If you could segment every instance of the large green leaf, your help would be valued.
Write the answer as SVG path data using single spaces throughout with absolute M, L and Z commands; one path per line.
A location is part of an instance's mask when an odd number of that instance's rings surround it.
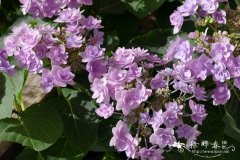
M 23 89 L 29 72 L 21 70 L 15 72 L 17 73 L 13 76 L 12 77 L 5 74 L 4 75 L 0 74 L 0 90 L 1 88 L 0 95 L 0 119 L 1 119 L 12 116 L 11 115 L 13 106 L 14 99 L 16 100 L 15 102 L 19 103 L 20 106 L 22 102 L 22 97 Z
M 126 6 L 127 9 L 136 16 L 141 19 L 148 15 L 149 14 L 156 10 L 163 4 L 165 0 L 121 0 Z
M 19 143 L 23 145 L 23 146 L 27 146 L 32 148 L 37 151 L 41 151 L 47 148 L 56 142 L 58 138 L 62 133 L 63 129 L 63 125 L 62 120 L 57 110 L 54 108 L 50 106 L 46 105 L 32 105 L 22 113 L 22 114 L 19 119 L 11 118 L 7 118 L 0 120 L 0 140 L 5 141 L 11 141 Z
M 96 107 L 94 101 L 84 93 L 75 91 L 70 89 L 65 88 L 61 90 L 64 98 L 65 98 L 64 102 L 56 106 L 62 114 L 63 115 L 64 123 L 64 135 L 69 142 L 83 153 L 88 152 L 91 146 L 94 145 L 97 138 L 98 128 L 98 122 L 99 122 L 98 118 L 95 113 L 95 109 Z M 52 101 L 53 104 L 55 102 L 58 103 L 57 101 Z
M 25 148 L 16 158 L 16 160 L 81 160 L 83 157 L 83 155 L 79 155 L 75 157 L 72 158 L 56 157 L 46 155 L 45 152 L 39 152 L 32 150 L 34 149 L 29 148 Z M 68 153 L 71 154 L 71 153 L 72 152 Z
M 147 49 L 151 52 L 156 53 L 163 55 L 165 51 L 165 48 L 162 48 L 167 45 L 168 41 L 168 37 L 172 35 L 172 34 L 171 30 L 166 30 L 156 29 L 154 30 L 153 30 L 144 35 L 136 37 L 131 40 L 127 46 L 130 47 L 141 47 Z
M 13 92 L 10 88 L 11 88 L 11 84 L 10 81 L 8 81 L 5 75 L 1 74 L 0 75 L 0 119 L 7 118 L 7 117 L 11 117 L 12 112 L 13 104 L 14 99 Z
M 177 35 L 172 35 L 172 30 L 170 29 L 165 30 L 159 29 L 155 29 L 141 36 L 136 37 L 131 40 L 130 41 L 127 46 L 130 47 L 141 47 L 149 50 L 150 52 L 159 54 L 160 55 L 164 55 L 168 46 L 170 41 L 176 38 Z M 184 32 L 182 32 L 178 35 L 180 36 L 184 38 L 185 37 L 186 39 L 187 35 L 185 32 Z
M 91 151 L 99 152 L 114 151 L 114 148 L 109 146 L 110 140 L 111 139 L 113 135 L 112 133 L 112 129 L 116 124 L 119 119 L 119 118 L 112 116 L 111 118 L 107 119 L 103 119 L 99 124 L 98 130 L 97 139 L 95 143 L 91 148 Z
M 115 50 L 118 46 L 120 42 L 119 38 L 116 31 L 113 31 L 109 32 L 105 32 L 105 36 L 104 45 L 107 50 L 108 51 L 110 52 Z
M 99 13 L 116 14 L 121 14 L 125 12 L 125 9 L 123 5 L 120 0 L 95 0 L 93 1 L 93 5 L 94 11 L 95 11 Z
M 42 154 L 40 153 L 42 152 L 37 152 L 30 148 L 25 148 L 16 158 L 16 160 L 26 160 L 28 159 L 31 160 L 29 159 L 34 160 L 44 160 L 47 158 Z
M 229 102 L 224 105 L 226 114 L 223 118 L 223 120 L 225 123 L 225 132 L 226 134 L 239 142 L 240 142 L 240 108 L 240 100 L 238 92 L 237 91 L 235 95 L 233 92 L 231 98 Z
M 46 150 L 44 151 L 43 152 L 44 155 L 52 157 L 61 158 L 69 158 L 80 157 L 80 154 L 83 158 L 84 154 L 76 148 L 70 143 L 69 142 L 69 141 L 64 138 L 59 138 L 57 142 Z

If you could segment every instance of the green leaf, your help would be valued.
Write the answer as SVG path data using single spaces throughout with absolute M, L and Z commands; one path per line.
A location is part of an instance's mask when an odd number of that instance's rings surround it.
M 114 116 L 108 119 L 104 119 L 99 123 L 97 139 L 95 143 L 91 148 L 91 151 L 99 152 L 114 151 L 115 151 L 114 148 L 109 146 L 110 140 L 111 139 L 113 135 L 112 133 L 112 129 L 116 124 L 119 119 L 120 118 L 115 118 Z
M 84 154 L 79 151 L 80 150 L 76 148 L 70 143 L 69 142 L 69 141 L 64 138 L 60 138 L 56 143 L 47 149 L 48 150 L 43 151 L 43 154 L 51 157 L 62 158 L 73 158 L 77 156 L 79 157 L 80 155 L 84 156 Z
M 57 141 L 58 137 L 62 134 L 63 128 L 63 124 L 60 116 L 57 110 L 50 106 L 37 104 L 39 105 L 33 105 L 28 108 L 24 111 L 19 119 L 9 118 L 7 118 L 0 120 L 0 140 L 5 141 L 10 141 L 19 143 L 23 145 L 23 146 L 27 146 L 32 148 L 37 151 L 41 151 L 49 147 Z
M 123 160 L 123 159 L 119 157 L 116 153 L 112 152 L 105 152 L 105 154 L 102 160 Z
M 225 134 L 231 137 L 239 142 L 240 142 L 240 119 L 239 114 L 240 116 L 240 110 L 239 105 L 240 107 L 240 102 L 238 98 L 239 95 L 237 94 L 240 92 L 236 92 L 236 94 L 234 94 L 232 93 L 231 99 L 224 105 L 226 114 L 223 118 L 223 120 L 225 124 Z
M 11 88 L 11 84 L 10 81 L 7 80 L 6 75 L 2 74 L 0 74 L 0 85 L 1 83 L 0 88 L 0 119 L 7 118 L 7 117 L 11 117 L 13 105 L 14 98 L 12 89 L 9 88 Z
M 136 37 L 131 40 L 130 41 L 127 46 L 130 47 L 141 47 L 149 50 L 150 52 L 159 54 L 160 55 L 164 55 L 168 46 L 170 41 L 176 38 L 177 35 L 172 35 L 172 30 L 170 29 L 164 30 L 160 29 L 156 29 L 154 30 L 153 30 L 144 35 Z M 183 32 L 178 35 L 185 38 L 187 34 Z
M 30 148 L 25 148 L 16 158 L 16 160 L 25 160 L 29 159 L 36 160 L 45 160 L 46 157 L 45 156 L 40 153 L 42 152 L 37 152 Z
M 37 152 L 30 148 L 25 148 L 16 158 L 16 160 L 81 160 L 83 157 L 83 155 L 79 155 L 72 158 L 62 158 L 50 156 L 46 155 L 45 152 Z
M 64 123 L 64 135 L 69 142 L 83 153 L 88 152 L 90 148 L 95 142 L 97 137 L 98 129 L 98 122 L 99 122 L 98 118 L 95 113 L 95 109 L 96 107 L 94 101 L 84 93 L 75 91 L 70 89 L 64 88 L 63 90 L 62 88 L 62 93 L 65 99 L 65 103 L 61 103 L 63 104 L 57 106 L 57 107 L 62 114 L 63 115 Z
M 144 18 L 145 17 L 149 14 L 156 10 L 163 4 L 165 0 L 121 0 L 125 5 L 127 10 L 128 10 L 140 19 Z
M 121 14 L 125 12 L 125 9 L 123 5 L 120 0 L 94 0 L 93 3 L 94 12 L 95 11 L 99 12 L 97 13 L 113 14 Z
M 240 5 L 240 0 L 235 0 L 236 4 L 239 5 Z
M 105 32 L 105 39 L 104 43 L 105 49 L 106 47 L 108 51 L 112 51 L 116 49 L 118 46 L 120 42 L 120 40 L 118 36 L 116 31 L 113 31 L 109 32 Z
M 12 112 L 14 101 L 15 98 L 16 100 L 16 101 L 20 106 L 22 102 L 23 103 L 22 97 L 23 89 L 29 72 L 21 70 L 22 71 L 18 70 L 14 76 L 9 76 L 5 74 L 0 74 L 0 84 L 2 84 L 0 87 L 1 91 L 0 92 L 0 119 L 7 118 L 5 117 L 10 117 Z
M 221 115 L 220 110 L 224 108 L 218 108 L 215 106 L 209 105 L 205 105 L 207 110 L 208 115 L 207 116 L 205 120 L 204 120 L 202 125 L 198 127 L 198 128 L 201 133 L 200 137 L 197 139 L 202 140 L 214 141 L 215 140 L 220 141 L 224 139 L 224 124 L 221 118 Z M 219 106 L 217 107 L 221 107 L 223 106 Z

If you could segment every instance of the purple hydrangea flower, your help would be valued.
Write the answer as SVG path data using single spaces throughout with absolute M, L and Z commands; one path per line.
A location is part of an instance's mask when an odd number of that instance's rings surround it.
M 30 50 L 35 46 L 36 46 L 39 41 L 40 41 L 42 36 L 41 36 L 40 32 L 36 29 L 33 29 L 29 27 L 30 26 L 25 23 L 22 23 L 16 27 L 15 27 L 11 30 L 13 31 L 12 35 L 9 36 L 4 39 L 4 42 L 5 48 L 8 54 L 11 55 L 15 54 L 21 49 L 25 51 Z
M 72 35 L 70 35 L 70 36 L 66 38 L 66 47 L 69 48 L 80 48 L 82 45 L 82 36 Z
M 101 103 L 99 108 L 97 109 L 96 110 L 97 115 L 104 118 L 105 119 L 109 118 L 113 113 L 114 111 L 114 109 L 111 104 L 107 104 Z
M 131 49 L 119 48 L 113 53 L 113 60 L 112 58 L 110 62 L 114 64 L 117 67 L 129 67 L 130 63 L 131 65 L 132 63 L 133 62 L 135 57 L 134 58 L 134 53 Z
M 154 131 L 158 129 L 160 126 L 160 125 L 164 124 L 163 123 L 164 118 L 163 120 L 163 114 L 162 110 L 157 111 L 159 112 L 153 112 L 153 117 L 152 115 L 151 119 L 148 120 L 148 124 L 150 124 L 154 130 Z
M 90 38 L 91 45 L 92 44 L 99 45 L 103 44 L 104 40 L 104 32 L 99 31 L 98 29 L 94 29 L 94 33 L 93 37 Z
M 21 9 L 24 15 L 25 14 L 30 13 L 34 15 L 32 16 L 39 17 L 43 17 L 43 14 L 41 8 L 41 3 L 35 0 L 34 1 L 28 0 L 20 0 L 20 1 L 23 5 L 22 4 L 22 9 Z
M 16 52 L 15 54 L 15 58 L 19 67 L 21 68 L 25 68 L 29 70 L 29 72 L 33 74 L 38 73 L 40 73 L 42 70 L 43 63 L 42 60 L 41 60 L 36 56 L 35 52 L 31 50 L 27 51 L 19 50 L 21 51 Z
M 107 79 L 105 78 L 99 79 L 97 78 L 96 77 L 91 85 L 91 90 L 93 93 L 92 98 L 96 99 L 97 103 L 101 103 L 103 102 L 107 104 L 109 103 L 110 97 L 108 92 L 107 83 Z
M 51 72 L 47 69 L 43 69 L 42 71 L 42 75 L 40 83 L 40 85 L 46 93 L 50 92 L 54 86 L 54 78 Z
M 161 148 L 163 148 L 167 146 L 168 145 L 170 146 L 174 144 L 175 141 L 176 143 L 176 139 L 174 135 L 174 130 L 171 128 L 160 128 L 155 131 L 154 132 L 150 137 L 149 139 L 150 143 L 154 144 L 152 145 L 156 144 Z
M 136 62 L 146 59 L 147 56 L 149 55 L 148 50 L 144 49 L 141 49 L 139 46 L 138 48 L 134 48 L 132 49 L 135 59 Z
M 230 99 L 231 95 L 230 91 L 227 86 L 227 84 L 223 83 L 217 83 L 217 85 L 215 89 L 214 88 L 212 96 L 213 100 L 213 104 L 215 105 L 219 105 L 221 104 L 223 105 Z
M 214 68 L 213 67 L 212 63 L 212 59 L 211 59 L 205 55 L 201 55 L 201 56 L 195 59 L 191 59 L 193 60 L 187 62 L 186 66 L 191 69 L 192 74 L 196 76 L 194 77 L 197 78 L 199 80 L 204 80 L 208 77 L 207 76 L 211 74 L 210 69 Z
M 182 113 L 183 105 L 176 104 L 178 103 L 174 101 L 172 102 L 165 103 L 165 106 L 166 110 L 173 111 L 174 111 L 179 115 L 183 114 Z
M 106 75 L 107 79 L 108 77 L 108 83 L 112 85 L 122 85 L 127 81 L 128 75 L 127 71 L 126 70 L 122 70 L 118 68 L 110 67 L 107 74 Z
M 178 116 L 177 112 L 173 110 L 167 110 L 163 113 L 162 117 L 163 115 L 163 123 L 169 128 L 174 128 L 176 126 L 180 125 L 182 122 Z
M 85 62 L 90 62 L 92 60 L 103 57 L 104 53 L 105 50 L 99 47 L 101 46 L 97 45 L 94 46 L 89 45 L 87 45 L 89 46 L 86 46 L 85 50 L 82 54 L 81 52 L 82 61 Z
M 151 90 L 146 88 L 143 84 L 139 82 L 139 83 L 136 84 L 136 88 L 135 88 L 128 90 L 117 91 L 115 94 L 116 102 L 117 100 L 116 110 L 122 110 L 122 111 L 124 115 L 128 115 L 131 110 L 136 109 L 141 102 L 146 101 L 151 94 L 152 91 Z
M 199 136 L 201 132 L 200 133 L 197 129 L 197 125 L 196 125 L 193 127 L 190 126 L 186 124 L 185 124 L 181 126 L 177 129 L 176 133 L 177 132 L 179 138 L 185 138 L 187 141 L 187 145 L 185 146 L 189 147 L 192 146 L 194 141 L 196 140 L 197 136 Z
M 202 10 L 209 14 L 210 14 L 214 13 L 217 9 L 219 5 L 218 1 L 214 0 L 198 0 L 198 4 L 201 8 Z
M 141 160 L 161 160 L 165 158 L 163 157 L 162 154 L 164 151 L 160 149 L 148 148 L 144 148 L 146 147 L 142 148 L 139 150 L 139 155 L 141 158 Z
M 46 58 L 46 54 L 48 50 L 47 46 L 46 45 L 42 43 L 38 43 L 33 49 L 36 54 L 36 56 L 40 59 L 42 59 Z
M 205 109 L 204 106 L 205 105 L 195 103 L 193 100 L 190 100 L 189 103 L 190 108 L 192 112 L 192 113 L 191 117 L 192 121 L 199 123 L 197 124 L 202 124 L 202 121 L 206 118 L 207 114 Z
M 0 72 L 5 72 L 9 75 L 13 76 L 15 72 L 14 68 L 15 66 L 10 64 L 10 63 L 7 59 L 8 56 L 5 50 L 1 49 L 0 50 Z
M 220 24 L 226 24 L 226 12 L 223 10 L 219 10 L 221 11 L 217 11 L 212 14 L 212 16 L 217 23 Z
M 82 19 L 83 17 L 79 9 L 80 8 L 66 8 L 68 9 L 63 9 L 59 15 L 59 16 L 55 21 L 55 22 L 60 23 L 73 23 Z
M 91 0 L 77 0 L 79 4 L 88 5 L 92 5 L 93 3 L 93 1 Z
M 87 62 L 86 69 L 89 73 L 89 76 L 88 77 L 90 82 L 94 81 L 95 78 L 101 78 L 103 74 L 107 72 L 106 63 L 104 59 L 94 59 L 96 60 L 91 60 L 88 64 Z
M 167 51 L 166 55 L 164 55 L 164 60 L 168 62 L 174 59 L 174 58 L 183 61 L 181 62 L 186 62 L 192 59 L 192 55 L 194 50 L 194 47 L 192 46 L 188 40 L 183 39 L 178 36 L 170 45 Z
M 84 27 L 85 25 L 86 29 L 90 30 L 102 28 L 101 24 L 101 20 L 99 20 L 93 17 L 94 16 L 90 16 L 86 18 L 85 17 L 80 20 L 80 22 Z
M 149 113 L 147 112 L 143 112 L 145 113 L 140 113 L 139 122 L 140 124 L 144 124 L 147 123 L 150 119 Z
M 179 6 L 177 9 L 183 16 L 187 16 L 191 15 L 195 13 L 198 7 L 197 2 L 196 0 L 185 0 L 183 5 Z
M 207 98 L 205 88 L 201 87 L 199 86 L 201 85 L 194 85 L 192 92 L 196 99 L 200 101 L 200 100 L 205 101 L 206 101 L 206 96 Z
M 175 10 L 170 16 L 170 21 L 172 26 L 173 24 L 174 28 L 173 33 L 175 34 L 179 32 L 183 24 L 183 20 L 184 20 L 182 15 L 179 11 Z
M 151 81 L 150 84 L 151 88 L 157 90 L 155 89 L 164 88 L 168 85 L 168 83 L 165 79 L 164 81 L 164 75 L 160 72 L 158 73 L 157 74 Z
M 46 55 L 51 59 L 52 65 L 57 65 L 66 64 L 67 62 L 68 54 L 65 49 L 65 46 L 63 45 L 58 45 L 60 46 L 55 46 L 51 47 L 49 51 Z
M 65 87 L 67 86 L 67 84 L 71 85 L 75 84 L 74 83 L 73 79 L 75 75 L 72 73 L 70 67 L 63 68 L 59 66 L 54 65 L 53 67 L 52 65 L 52 69 L 51 71 L 52 75 L 54 78 L 54 83 L 56 86 Z
M 125 151 L 127 156 L 132 158 L 136 158 L 137 152 L 136 148 L 138 145 L 138 141 L 134 138 L 132 136 L 129 132 L 130 132 L 129 127 L 128 129 L 127 124 L 120 120 L 117 124 L 112 130 L 113 136 L 111 140 L 110 141 L 110 146 L 114 146 L 119 151 Z
M 26 26 L 28 28 L 24 28 L 19 32 L 21 32 L 19 36 L 18 34 L 18 45 L 25 49 L 30 49 L 37 45 L 37 44 L 40 40 L 42 36 L 40 34 L 38 30 L 34 29 L 31 28 Z
M 220 61 L 216 62 L 215 63 L 211 71 L 211 72 L 213 75 L 213 77 L 214 81 L 218 81 L 223 82 L 230 79 L 230 77 L 231 79 L 230 74 L 226 67 L 224 63 Z
M 226 61 L 232 54 L 234 50 L 234 46 L 232 45 L 228 42 L 223 42 L 221 43 L 215 43 L 211 44 L 211 49 L 210 54 L 213 60 L 216 61 L 223 60 L 221 61 Z M 229 40 L 230 39 L 226 40 L 229 41 Z
M 133 64 L 129 66 L 128 77 L 128 81 L 131 81 L 138 78 L 142 75 L 142 67 L 138 67 L 137 63 L 134 62 Z

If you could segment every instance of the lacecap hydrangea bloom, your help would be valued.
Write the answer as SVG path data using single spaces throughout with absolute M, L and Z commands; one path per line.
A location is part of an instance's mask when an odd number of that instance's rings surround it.
M 50 92 L 53 87 L 65 87 L 68 85 L 74 85 L 74 81 L 75 73 L 86 68 L 82 66 L 82 62 L 87 62 L 94 58 L 99 58 L 104 51 L 105 50 L 99 46 L 103 43 L 103 33 L 98 29 L 102 29 L 101 21 L 91 16 L 85 17 L 81 8 L 82 5 L 92 5 L 92 0 L 81 0 L 71 1 L 67 0 L 59 1 L 38 1 L 40 0 L 29 1 L 21 0 L 23 12 L 32 14 L 36 17 L 56 17 L 54 21 L 56 27 L 47 24 L 39 25 L 31 25 L 24 23 L 22 23 L 12 29 L 12 33 L 4 38 L 4 47 L 1 51 L 0 58 L 1 58 L 0 71 L 8 73 L 10 75 L 14 75 L 14 67 L 22 69 L 28 70 L 30 74 L 41 74 L 42 78 L 40 84 L 45 92 Z M 89 70 L 95 65 L 95 67 L 101 63 L 100 61 L 93 61 L 86 66 L 87 70 Z M 11 65 L 7 58 L 12 58 L 16 61 L 16 65 Z M 93 77 L 98 76 L 97 71 Z M 59 28 L 57 24 L 61 24 Z M 90 54 L 93 58 L 89 57 Z

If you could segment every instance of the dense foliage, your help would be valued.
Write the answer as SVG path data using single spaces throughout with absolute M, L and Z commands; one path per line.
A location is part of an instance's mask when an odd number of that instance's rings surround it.
M 16 142 L 26 146 L 24 150 L 16 159 L 101 159 L 105 160 L 116 159 L 140 159 L 144 160 L 179 159 L 202 159 L 187 150 L 202 141 L 220 142 L 225 141 L 234 146 L 236 151 L 216 157 L 220 159 L 237 159 L 240 137 L 239 121 L 240 57 L 239 51 L 240 45 L 239 21 L 240 17 L 238 6 L 239 1 L 213 0 L 187 0 L 183 1 L 163 0 L 62 0 L 55 1 L 49 0 L 20 0 L 20 9 L 24 15 L 16 11 L 11 15 L 2 6 L 1 11 L 14 19 L 19 16 L 22 16 L 7 32 L 7 27 L 12 18 L 1 26 L 1 33 L 6 32 L 1 41 L 2 45 L 0 51 L 0 140 Z M 23 91 L 29 74 L 36 74 L 41 76 L 40 87 L 45 91 L 46 95 L 40 103 L 26 107 L 23 100 Z M 178 152 L 184 148 L 186 152 Z

